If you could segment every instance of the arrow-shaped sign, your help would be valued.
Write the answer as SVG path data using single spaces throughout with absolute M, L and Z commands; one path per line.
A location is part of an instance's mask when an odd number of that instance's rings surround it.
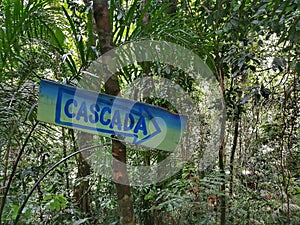
M 62 126 L 73 128 L 100 135 L 110 137 L 114 135 L 128 143 L 137 144 L 168 151 L 174 151 L 179 141 L 186 122 L 186 117 L 172 113 L 159 107 L 118 97 L 108 95 L 60 84 L 52 81 L 42 80 L 40 84 L 40 88 L 38 110 L 38 119 L 42 121 L 56 124 Z

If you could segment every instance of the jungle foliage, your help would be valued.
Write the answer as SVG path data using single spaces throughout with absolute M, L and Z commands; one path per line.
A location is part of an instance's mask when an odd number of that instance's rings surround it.
M 175 175 L 159 184 L 131 188 L 136 224 L 144 225 L 157 224 L 300 224 L 300 218 L 300 65 L 300 0 L 191 0 L 158 0 L 138 1 L 111 0 L 107 1 L 114 47 L 133 41 L 150 39 L 176 43 L 196 53 L 209 67 L 218 81 L 226 109 L 226 119 L 224 136 L 215 162 L 204 170 L 200 170 L 199 160 L 207 137 L 203 136 L 197 154 Z M 39 80 L 48 79 L 76 86 L 82 77 L 82 73 L 100 54 L 101 45 L 94 20 L 93 5 L 100 1 L 59 0 L 1 0 L 0 5 L 0 154 L 0 224 L 121 224 L 115 184 L 86 165 L 87 174 L 81 174 L 83 162 L 77 142 L 77 131 L 48 124 L 37 121 L 37 108 Z M 195 102 L 201 101 L 201 94 L 194 81 L 180 70 L 169 65 L 153 64 L 127 66 L 118 74 L 120 87 L 124 88 L 143 74 L 171 79 L 187 91 Z M 158 150 L 147 152 L 127 147 L 127 163 L 131 165 L 147 165 L 159 162 L 168 155 Z M 111 146 L 108 139 L 100 138 L 100 142 L 91 147 L 110 152 Z M 172 106 L 162 99 L 139 99 L 172 110 Z M 85 185 L 84 194 L 77 196 L 81 185 Z

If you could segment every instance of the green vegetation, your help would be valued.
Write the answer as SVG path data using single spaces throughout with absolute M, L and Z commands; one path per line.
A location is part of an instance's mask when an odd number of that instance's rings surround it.
M 0 224 L 101 224 L 105 225 L 122 224 L 133 224 L 131 217 L 126 223 L 123 215 L 132 215 L 136 224 L 144 225 L 241 224 L 300 224 L 300 22 L 300 0 L 235 0 L 231 1 L 221 0 L 130 0 L 97 0 L 91 1 L 69 0 L 65 1 L 51 0 L 0 0 L 0 200 Z M 200 170 L 200 159 L 211 134 L 203 132 L 199 138 L 197 151 L 178 173 L 158 184 L 143 186 L 130 186 L 116 184 L 92 168 L 83 156 L 86 151 L 96 149 L 99 158 L 103 152 L 115 154 L 129 165 L 152 165 L 162 161 L 169 154 L 158 150 L 144 151 L 128 146 L 125 155 L 117 154 L 110 139 L 83 134 L 80 139 L 77 131 L 37 121 L 37 105 L 40 79 L 48 79 L 72 85 L 77 84 L 92 61 L 113 47 L 132 41 L 145 39 L 173 42 L 194 52 L 209 66 L 218 82 L 226 108 L 226 121 L 223 125 L 224 136 L 217 151 L 218 158 L 204 170 Z M 145 62 L 126 67 L 117 74 L 118 86 L 103 87 L 100 92 L 113 93 L 127 86 L 141 76 L 163 77 L 171 80 L 181 86 L 197 104 L 203 100 L 201 89 L 193 79 L 178 68 L 158 63 Z M 142 98 L 138 100 L 175 110 L 169 102 L 156 98 Z M 208 130 L 207 119 L 204 115 L 199 124 L 199 130 Z M 108 2 L 108 14 L 101 6 Z

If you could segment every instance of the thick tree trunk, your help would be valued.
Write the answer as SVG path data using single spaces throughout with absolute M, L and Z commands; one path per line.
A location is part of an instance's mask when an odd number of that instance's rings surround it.
M 118 200 L 119 207 L 120 211 L 120 225 L 135 225 L 135 221 L 133 207 L 133 203 L 129 183 L 126 165 L 126 146 L 121 142 L 117 140 L 112 140 L 112 153 L 114 158 L 113 163 L 113 172 Z M 112 34 L 112 32 L 110 24 L 110 20 L 107 0 L 94 0 L 93 3 L 94 16 L 96 24 L 97 32 L 99 37 L 100 43 L 100 47 L 101 55 L 105 53 L 114 48 Z M 115 74 L 109 78 L 105 84 L 105 93 L 112 95 L 119 95 L 120 89 L 117 75 Z

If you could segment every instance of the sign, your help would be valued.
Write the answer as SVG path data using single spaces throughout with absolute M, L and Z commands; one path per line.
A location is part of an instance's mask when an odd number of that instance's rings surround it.
M 186 122 L 186 117 L 178 114 L 173 113 L 159 107 L 127 99 L 103 94 L 50 81 L 45 80 L 41 80 L 40 87 L 38 109 L 38 120 L 70 128 L 78 129 L 83 131 L 108 137 L 115 135 L 120 139 L 128 143 L 142 145 L 153 148 L 169 151 L 174 151 L 179 141 Z

